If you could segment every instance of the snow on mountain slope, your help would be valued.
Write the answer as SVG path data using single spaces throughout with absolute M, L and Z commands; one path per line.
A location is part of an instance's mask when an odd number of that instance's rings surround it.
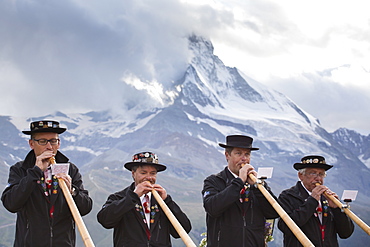
M 305 146 L 306 142 L 300 138 L 303 136 L 308 139 L 329 143 L 315 133 L 315 129 L 320 126 L 317 120 L 312 116 L 301 109 L 289 99 L 282 94 L 266 87 L 243 74 L 235 68 L 228 68 L 213 53 L 213 47 L 210 42 L 201 38 L 192 36 L 190 39 L 190 48 L 194 55 L 194 57 L 181 85 L 181 91 L 179 95 L 182 104 L 190 107 L 194 107 L 202 114 L 198 116 L 193 114 L 195 109 L 187 113 L 189 119 L 205 123 L 220 131 L 224 136 L 235 133 L 240 133 L 241 131 L 234 128 L 224 128 L 220 122 L 225 121 L 229 121 L 234 123 L 251 127 L 254 131 L 249 135 L 258 136 L 258 141 L 277 141 L 280 147 L 290 147 L 292 151 L 297 151 L 297 147 Z M 306 152 L 313 147 L 299 148 L 302 153 Z

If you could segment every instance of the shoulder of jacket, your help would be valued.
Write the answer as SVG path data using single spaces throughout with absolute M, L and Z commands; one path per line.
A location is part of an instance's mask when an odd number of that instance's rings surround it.
M 225 183 L 226 179 L 226 174 L 225 176 L 224 171 L 222 171 L 216 174 L 213 174 L 207 177 L 206 179 L 216 181 L 224 181 Z
M 304 198 L 302 197 L 298 188 L 297 185 L 294 186 L 288 189 L 284 190 L 280 193 L 279 197 L 290 197 L 299 199 L 300 201 L 304 201 Z
M 10 167 L 10 172 L 14 172 L 19 173 L 26 174 L 28 168 L 29 168 L 31 167 L 26 167 L 29 165 L 25 164 L 24 160 L 22 161 L 20 161 Z
M 24 162 L 23 160 L 21 161 L 19 161 L 10 167 L 18 168 L 21 168 Z

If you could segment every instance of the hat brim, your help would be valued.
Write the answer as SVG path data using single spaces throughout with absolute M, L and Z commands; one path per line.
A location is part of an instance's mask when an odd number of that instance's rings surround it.
M 252 147 L 248 146 L 238 145 L 232 145 L 234 146 L 227 145 L 220 143 L 219 142 L 219 146 L 223 147 L 224 148 L 240 148 L 249 149 L 253 151 L 254 150 L 259 150 L 259 148 Z
M 167 167 L 165 165 L 153 163 L 141 162 L 128 162 L 124 164 L 124 167 L 128 170 L 132 171 L 132 168 L 135 166 L 146 166 L 146 165 L 150 166 L 154 166 L 157 170 L 157 172 L 160 172 L 166 170 Z
M 38 129 L 31 131 L 23 131 L 21 132 L 27 135 L 30 135 L 36 133 L 55 133 L 60 134 L 66 131 L 66 128 L 40 128 L 42 129 Z
M 313 163 L 306 164 L 300 163 L 296 163 L 293 165 L 294 169 L 298 170 L 306 168 L 320 168 L 325 170 L 326 171 L 332 168 L 333 166 L 334 165 L 322 164 L 311 164 Z

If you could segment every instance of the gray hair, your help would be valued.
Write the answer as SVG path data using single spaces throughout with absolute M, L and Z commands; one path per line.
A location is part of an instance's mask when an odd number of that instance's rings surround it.
M 306 169 L 307 168 L 301 168 L 303 169 L 299 169 L 298 172 L 303 175 L 305 175 Z

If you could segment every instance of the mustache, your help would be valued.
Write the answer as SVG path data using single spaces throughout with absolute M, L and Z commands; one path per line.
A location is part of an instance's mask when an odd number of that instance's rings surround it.
M 155 179 L 149 178 L 150 179 L 146 178 L 141 181 L 142 182 L 147 181 L 151 183 L 152 184 L 156 183 L 155 182 Z

